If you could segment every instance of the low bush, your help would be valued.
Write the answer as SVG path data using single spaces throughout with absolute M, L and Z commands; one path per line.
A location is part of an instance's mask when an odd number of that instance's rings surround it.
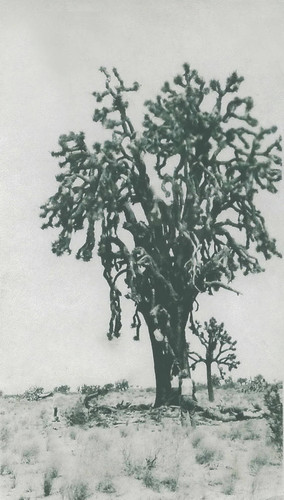
M 78 388 L 78 391 L 83 395 L 87 395 L 85 396 L 92 394 L 98 393 L 98 391 L 100 388 L 100 386 L 96 385 L 88 385 L 84 384 Z
M 224 379 L 223 389 L 231 389 L 235 388 L 236 385 L 231 376 L 229 376 Z
M 239 478 L 239 474 L 237 470 L 235 469 L 233 469 L 225 478 L 222 487 L 222 492 L 226 495 L 234 495 L 236 483 Z
M 116 382 L 115 384 L 109 383 L 102 386 L 98 385 L 87 385 L 85 384 L 79 387 L 78 390 L 83 395 L 87 396 L 91 394 L 95 394 L 98 396 L 103 396 L 113 391 L 125 391 L 129 388 L 129 384 L 127 380 L 123 379 L 121 380 Z
M 27 444 L 23 446 L 21 453 L 21 462 L 27 464 L 35 463 L 38 457 L 40 449 L 37 443 L 27 443 Z
M 116 382 L 115 385 L 115 390 L 118 391 L 126 391 L 129 387 L 129 383 L 126 379 L 122 379 L 122 380 Z
M 283 450 L 283 405 L 280 397 L 279 386 L 278 384 L 271 384 L 267 389 L 264 395 L 264 401 L 269 413 L 267 417 L 270 430 L 270 436 L 271 440 L 279 450 Z
M 54 392 L 65 394 L 68 394 L 70 391 L 70 386 L 66 385 L 62 385 L 54 388 Z
M 178 478 L 174 477 L 170 477 L 163 479 L 161 482 L 161 484 L 169 490 L 169 491 L 176 492 L 178 488 Z
M 264 448 L 260 447 L 255 450 L 253 455 L 249 463 L 249 469 L 251 474 L 254 475 L 258 474 L 261 468 L 267 464 L 269 460 L 269 456 L 267 450 L 263 447 Z
M 43 486 L 44 492 L 44 496 L 49 496 L 51 492 L 52 488 L 53 481 L 57 476 L 58 478 L 58 471 L 57 467 L 53 466 L 51 466 L 45 471 L 44 478 L 44 482 Z
M 111 494 L 116 492 L 116 489 L 114 484 L 110 476 L 108 475 L 107 475 L 97 484 L 96 489 L 97 491 L 108 494 Z
M 10 429 L 9 429 L 7 425 L 3 425 L 0 430 L 0 444 L 1 448 L 6 448 L 10 439 L 11 435 Z
M 85 424 L 88 420 L 88 415 L 81 401 L 76 401 L 78 402 L 74 406 L 69 408 L 65 410 L 64 414 L 65 420 L 66 418 L 67 425 L 71 426 L 76 425 L 81 425 Z
M 198 449 L 196 453 L 195 459 L 198 464 L 208 464 L 219 460 L 223 457 L 223 453 L 220 447 L 217 439 L 209 438 L 204 439 L 199 442 Z
M 13 469 L 10 462 L 9 458 L 5 457 L 3 457 L 0 464 L 0 475 L 9 475 L 13 474 Z
M 60 491 L 63 498 L 67 498 L 69 500 L 86 500 L 90 495 L 91 497 L 91 492 L 88 483 L 82 480 L 76 480 L 71 483 L 66 485 L 66 486 L 61 487 Z
M 40 395 L 44 392 L 44 388 L 43 387 L 39 387 L 35 386 L 30 388 L 24 392 L 23 397 L 27 399 L 29 401 L 34 401 L 38 400 Z
M 213 374 L 212 377 L 212 383 L 213 387 L 220 387 L 221 383 L 220 381 L 220 377 L 216 376 L 218 375 Z

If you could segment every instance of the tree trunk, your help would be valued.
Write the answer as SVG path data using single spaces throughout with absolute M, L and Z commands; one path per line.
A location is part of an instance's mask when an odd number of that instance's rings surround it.
M 170 325 L 165 325 L 165 331 L 161 331 L 167 338 L 171 347 L 170 352 L 165 349 L 165 343 L 162 341 L 160 342 L 155 339 L 154 332 L 157 327 L 153 320 L 148 304 L 140 304 L 140 310 L 143 315 L 148 328 L 152 347 L 156 385 L 156 397 L 154 407 L 171 404 L 176 398 L 176 394 L 173 393 L 171 386 L 171 369 L 174 360 L 178 361 L 180 369 L 187 368 L 189 371 L 187 352 L 185 338 L 185 330 L 188 314 L 180 303 L 177 307 L 172 307 L 170 311 Z
M 206 362 L 207 380 L 207 384 L 209 401 L 212 402 L 214 401 L 214 393 L 212 381 L 211 364 L 209 361 L 207 364 Z
M 171 368 L 173 360 L 172 356 L 168 353 L 164 353 L 162 343 L 156 341 L 152 333 L 150 336 L 153 355 L 155 376 L 156 382 L 156 397 L 154 406 L 157 407 L 169 404 L 171 397 Z

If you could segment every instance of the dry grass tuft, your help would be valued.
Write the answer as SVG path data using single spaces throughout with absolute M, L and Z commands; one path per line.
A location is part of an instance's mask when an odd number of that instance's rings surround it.
M 100 492 L 108 494 L 112 494 L 116 492 L 116 488 L 111 477 L 108 474 L 97 484 L 96 489 L 99 493 Z
M 21 462 L 27 464 L 37 463 L 36 462 L 38 458 L 40 450 L 40 448 L 38 444 L 34 442 L 35 443 L 27 443 L 23 445 L 21 452 Z
M 207 437 L 198 442 L 198 447 L 195 457 L 197 464 L 212 464 L 214 462 L 220 461 L 224 456 L 224 452 L 221 447 L 220 443 L 216 437 Z
M 61 494 L 63 499 L 74 500 L 86 500 L 92 493 L 89 487 L 89 485 L 86 481 L 79 479 L 77 479 L 68 484 L 65 485 L 60 488 L 60 492 Z

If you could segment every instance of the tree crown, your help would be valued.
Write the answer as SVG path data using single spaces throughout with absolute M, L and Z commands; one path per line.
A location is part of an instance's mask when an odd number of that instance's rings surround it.
M 135 301 L 136 307 L 133 323 L 139 333 L 140 322 L 138 314 L 142 307 L 152 311 L 159 304 L 168 315 L 175 304 L 182 303 L 189 312 L 197 295 L 205 291 L 212 293 L 222 287 L 232 290 L 230 284 L 239 269 L 245 274 L 262 271 L 258 254 L 267 259 L 279 254 L 274 240 L 269 237 L 263 216 L 256 206 L 256 195 L 260 189 L 275 193 L 277 183 L 280 179 L 280 138 L 275 137 L 276 127 L 263 129 L 252 116 L 253 101 L 250 97 L 242 98 L 237 95 L 243 78 L 234 72 L 223 85 L 214 79 L 208 84 L 185 63 L 182 74 L 174 78 L 173 84 L 165 83 L 156 99 L 145 103 L 147 109 L 141 131 L 136 131 L 128 113 L 127 93 L 138 91 L 139 86 L 136 81 L 131 87 L 127 87 L 115 68 L 111 73 L 101 67 L 105 80 L 105 92 L 94 92 L 97 104 L 93 119 L 111 132 L 111 138 L 101 143 L 96 142 L 91 149 L 87 147 L 84 134 L 72 132 L 59 138 L 60 150 L 51 154 L 60 160 L 61 173 L 56 176 L 59 186 L 57 191 L 42 207 L 41 217 L 46 220 L 42 228 L 53 227 L 60 228 L 59 238 L 52 244 L 52 251 L 58 256 L 71 252 L 71 240 L 74 232 L 81 231 L 85 234 L 84 244 L 77 250 L 76 257 L 87 262 L 93 257 L 96 223 L 100 222 L 101 230 L 99 238 L 98 251 L 110 289 L 111 316 L 109 337 L 118 336 L 121 328 L 119 279 L 123 274 L 128 290 L 127 297 Z M 161 191 L 159 196 L 155 193 L 154 172 L 160 183 Z

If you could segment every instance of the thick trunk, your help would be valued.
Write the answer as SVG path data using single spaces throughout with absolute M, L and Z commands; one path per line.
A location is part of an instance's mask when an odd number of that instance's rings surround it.
M 161 343 L 156 341 L 153 335 L 154 334 L 150 334 L 153 355 L 155 376 L 156 382 L 156 397 L 154 406 L 158 407 L 162 405 L 166 405 L 169 403 L 171 396 L 171 368 L 173 360 L 172 356 L 168 353 L 164 353 Z
M 148 304 L 140 305 L 140 310 L 143 315 L 148 328 L 152 347 L 156 385 L 156 392 L 155 407 L 171 404 L 176 398 L 176 394 L 174 394 L 171 388 L 171 370 L 174 360 L 177 361 L 180 369 L 186 368 L 189 372 L 187 349 L 185 335 L 185 329 L 189 313 L 188 311 L 189 307 L 185 308 L 181 304 L 172 306 L 168 312 L 170 319 L 170 324 L 164 325 L 157 325 L 151 314 Z M 167 348 L 165 343 L 157 341 L 154 335 L 154 331 L 158 328 L 161 330 L 162 334 L 167 338 L 170 348 Z
M 212 381 L 211 364 L 211 362 L 208 362 L 207 364 L 206 362 L 207 380 L 207 384 L 209 401 L 212 402 L 214 401 L 214 393 Z

